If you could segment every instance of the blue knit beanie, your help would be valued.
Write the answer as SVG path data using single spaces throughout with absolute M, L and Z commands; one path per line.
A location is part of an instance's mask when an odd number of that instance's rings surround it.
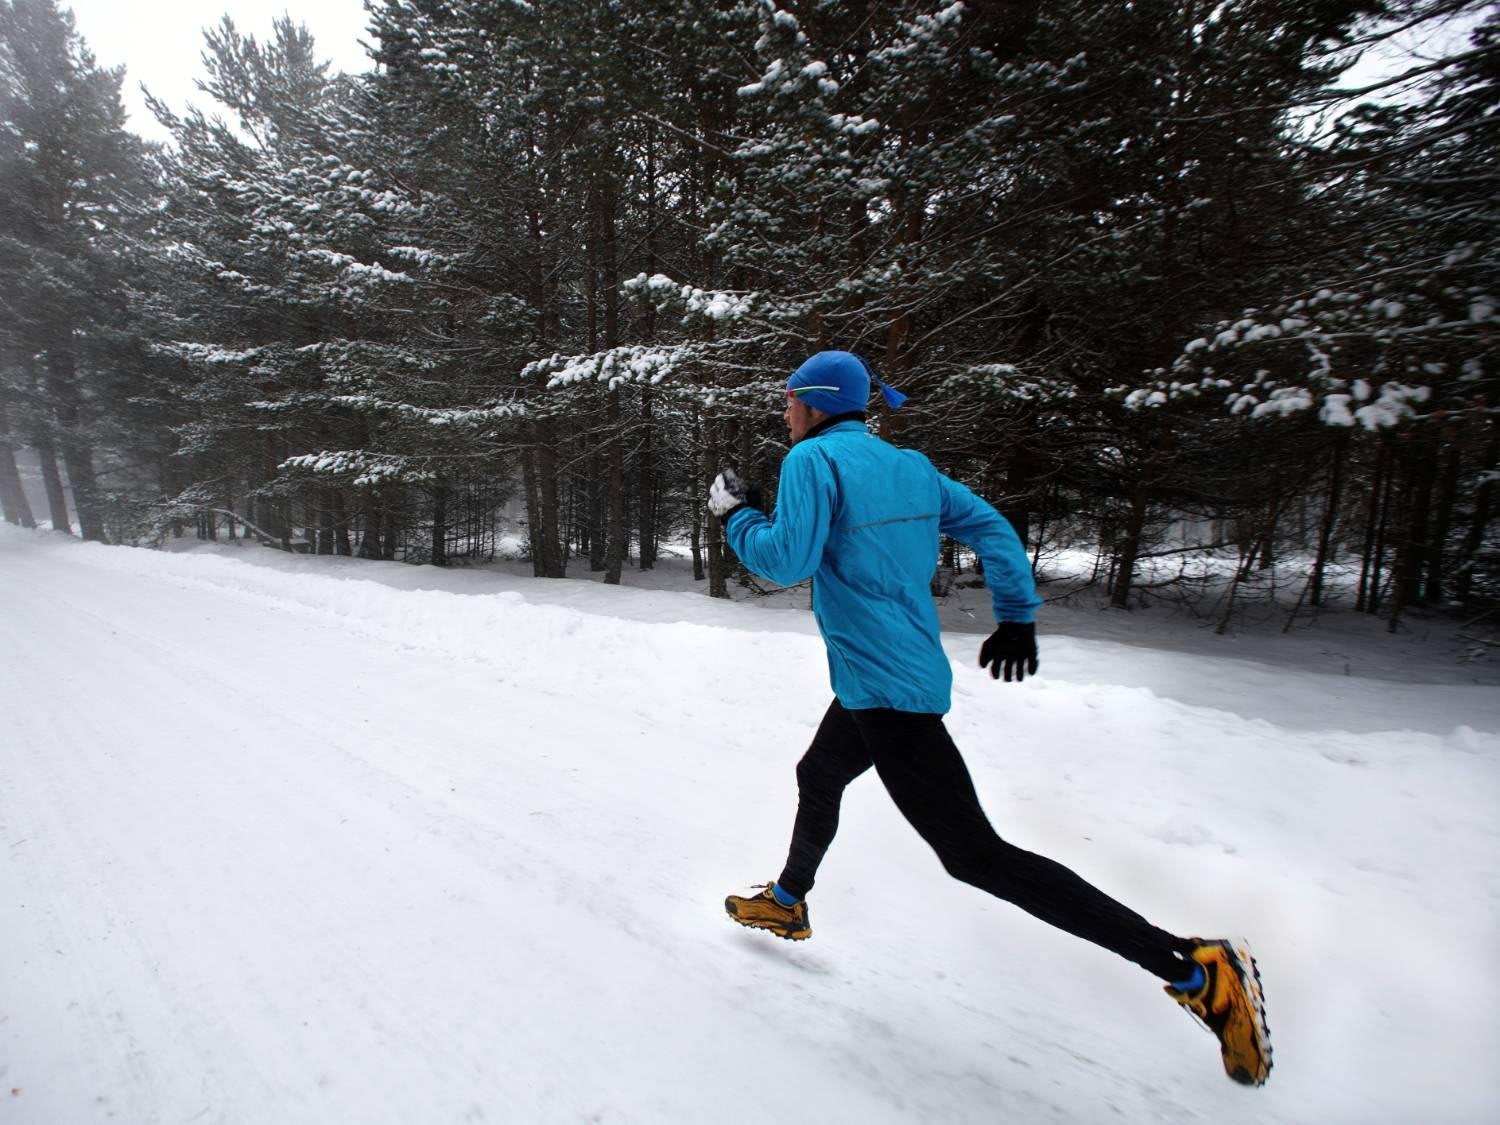
M 897 408 L 907 399 L 904 395 L 881 382 L 863 359 L 847 351 L 829 350 L 816 353 L 799 366 L 788 380 L 787 390 L 809 406 L 829 415 L 866 411 L 872 381 L 880 387 L 884 401 L 892 410 Z

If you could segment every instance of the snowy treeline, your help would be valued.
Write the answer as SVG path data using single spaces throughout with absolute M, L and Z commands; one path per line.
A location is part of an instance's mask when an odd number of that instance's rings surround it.
M 687 539 L 715 593 L 732 563 L 702 505 L 704 481 L 727 460 L 771 486 L 781 447 L 780 386 L 812 348 L 857 349 L 911 401 L 876 424 L 999 502 L 1035 550 L 1094 543 L 1115 604 L 1128 605 L 1143 562 L 1184 517 L 1214 529 L 1244 582 L 1288 554 L 1305 557 L 1312 605 L 1331 559 L 1359 572 L 1359 608 L 1396 614 L 1417 600 L 1493 599 L 1500 573 L 1489 533 L 1497 473 L 1496 109 L 1500 101 L 1500 14 L 1478 0 L 1300 0 L 844 4 L 762 0 L 369 0 L 372 72 L 330 76 L 307 35 L 288 20 L 264 43 L 224 23 L 207 37 L 205 85 L 225 114 L 169 119 L 175 143 L 155 150 L 123 130 L 118 73 L 100 71 L 53 0 L 0 0 L 0 486 L 12 522 L 31 519 L 13 467 L 15 447 L 38 451 L 54 526 L 68 526 L 64 472 L 84 537 L 134 540 L 181 520 L 328 551 L 440 563 L 489 550 L 499 507 L 523 509 L 536 574 L 558 576 L 577 558 L 617 581 L 628 558 L 647 568 L 664 537 Z M 1449 46 L 1371 89 L 1338 86 L 1351 61 L 1395 36 Z

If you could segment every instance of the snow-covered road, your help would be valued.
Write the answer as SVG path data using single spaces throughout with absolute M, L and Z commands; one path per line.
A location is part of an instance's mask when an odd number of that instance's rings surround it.
M 969 664 L 973 637 L 952 638 L 959 676 L 951 725 L 1001 833 L 1069 864 L 1171 930 L 1249 934 L 1263 962 L 1278 1066 L 1265 1090 L 1243 1091 L 1221 1076 L 1215 1045 L 1137 970 L 949 880 L 869 778 L 850 791 L 842 830 L 812 902 L 813 941 L 795 946 L 739 930 L 721 916 L 722 894 L 777 873 L 794 805 L 793 765 L 828 698 L 821 648 L 808 620 L 676 595 L 602 591 L 554 605 L 547 584 L 507 578 L 504 590 L 406 589 L 332 560 L 302 559 L 291 572 L 216 554 L 177 555 L 99 547 L 0 526 L 0 1121 L 20 1125 L 121 1123 L 750 1122 L 788 1115 L 808 1122 L 1482 1122 L 1500 1115 L 1497 940 L 1500 936 L 1500 744 L 1477 686 L 1471 716 L 1456 686 L 1402 730 L 1297 730 L 1114 683 L 1083 641 L 1026 686 L 995 685 Z M 1286 677 L 1287 695 L 1330 690 Z

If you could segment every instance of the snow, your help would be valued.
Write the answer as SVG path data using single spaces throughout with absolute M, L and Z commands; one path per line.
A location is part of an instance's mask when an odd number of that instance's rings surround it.
M 668 559 L 641 589 L 530 579 L 505 566 L 446 571 L 221 544 L 171 553 L 106 547 L 0 526 L 0 1043 L 0 1117 L 9 1125 L 106 1122 L 762 1122 L 770 1110 L 817 1122 L 1493 1122 L 1500 1113 L 1497 943 L 1500 932 L 1500 691 L 1417 640 L 1253 641 L 1162 632 L 1158 648 L 1141 645 L 1148 617 L 1043 611 L 1042 674 L 1022 685 L 995 684 L 974 664 L 975 632 L 948 633 L 956 680 L 951 725 L 993 820 L 1008 839 L 1067 863 L 1168 929 L 1250 936 L 1263 965 L 1277 1064 L 1267 1087 L 1246 1091 L 1223 1078 L 1215 1044 L 1137 969 L 947 878 L 871 777 L 855 784 L 811 905 L 814 939 L 797 946 L 738 929 L 721 915 L 722 895 L 777 873 L 793 809 L 792 768 L 827 701 L 826 669 L 802 590 L 752 604 L 705 599 Z M 985 601 L 968 588 L 943 608 L 955 623 Z
M 644 292 L 662 311 L 672 305 L 680 305 L 686 313 L 703 315 L 715 320 L 728 320 L 748 315 L 753 310 L 753 302 L 750 296 L 715 290 L 706 290 L 687 284 L 679 283 L 662 274 L 648 276 L 642 273 L 622 284 L 622 289 L 628 293 Z M 651 349 L 636 349 L 644 354 Z
M 1259 418 L 1271 415 L 1287 416 L 1311 408 L 1313 404 L 1312 394 L 1304 387 L 1285 387 L 1274 389 L 1266 400 L 1256 405 L 1251 412 L 1252 417 Z
M 606 383 L 612 391 L 627 382 L 656 384 L 671 375 L 678 365 L 680 349 L 671 347 L 654 347 L 647 345 L 629 345 L 604 352 L 581 356 L 563 357 L 555 354 L 549 358 L 526 365 L 522 372 L 523 379 L 539 374 L 547 375 L 549 387 L 555 388 L 584 381 L 595 381 Z
M 1349 411 L 1349 403 L 1352 397 L 1348 394 L 1329 394 L 1324 397 L 1324 403 L 1319 417 L 1325 424 L 1352 427 L 1355 423 L 1354 415 Z
M 880 122 L 876 119 L 862 117 L 858 115 L 847 115 L 840 113 L 830 114 L 828 120 L 831 127 L 835 130 L 851 136 L 863 136 L 880 128 Z
M 739 87 L 736 92 L 739 96 L 750 97 L 763 92 L 767 88 L 782 83 L 786 67 L 785 60 L 775 59 L 769 65 L 759 81 Z
M 165 355 L 173 355 L 188 361 L 209 364 L 225 364 L 246 362 L 259 357 L 265 350 L 264 348 L 236 349 L 228 349 L 212 345 L 181 341 L 153 345 L 153 350 Z

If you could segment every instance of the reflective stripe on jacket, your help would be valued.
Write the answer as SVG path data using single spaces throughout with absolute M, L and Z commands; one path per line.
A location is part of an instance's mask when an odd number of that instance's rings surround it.
M 939 623 L 929 584 L 938 562 L 939 536 L 944 533 L 971 547 L 983 562 L 997 620 L 1030 622 L 1040 604 L 1025 549 L 1007 519 L 969 489 L 938 472 L 922 453 L 898 448 L 868 433 L 863 422 L 849 419 L 796 443 L 783 461 L 774 517 L 744 506 L 729 514 L 727 541 L 750 570 L 784 587 L 813 576 L 813 611 L 827 649 L 832 688 L 847 709 L 885 708 L 943 714 L 951 705 L 951 668 L 939 640 Z

